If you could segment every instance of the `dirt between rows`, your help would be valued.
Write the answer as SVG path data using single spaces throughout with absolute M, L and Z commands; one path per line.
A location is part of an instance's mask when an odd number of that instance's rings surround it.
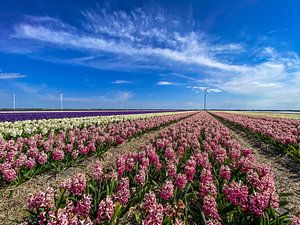
M 96 160 L 100 160 L 105 168 L 109 168 L 113 167 L 116 159 L 122 154 L 136 151 L 141 150 L 141 146 L 148 144 L 157 136 L 159 132 L 182 121 L 182 120 L 167 126 L 154 131 L 147 132 L 137 137 L 125 142 L 117 147 L 112 147 L 102 155 L 100 159 L 95 156 L 89 157 L 79 164 L 71 167 L 54 175 L 48 174 L 44 174 L 37 176 L 26 182 L 22 184 L 17 187 L 7 189 L 0 200 L 0 225 L 18 224 L 15 222 L 23 219 L 26 214 L 24 210 L 27 208 L 27 201 L 29 193 L 37 193 L 41 191 L 45 191 L 49 187 L 58 188 L 62 181 L 73 176 L 79 172 L 87 173 L 90 167 L 95 164 Z
M 289 202 L 285 209 L 292 209 L 292 211 L 298 211 L 300 206 L 300 164 L 295 162 L 295 161 L 286 155 L 280 154 L 274 145 L 270 144 L 258 139 L 255 135 L 240 128 L 229 122 L 219 118 L 214 117 L 226 126 L 229 130 L 232 137 L 240 143 L 243 147 L 252 149 L 254 154 L 256 158 L 259 163 L 263 163 L 269 166 L 276 176 L 275 180 L 276 188 L 278 192 L 292 193 L 293 195 L 287 198 Z

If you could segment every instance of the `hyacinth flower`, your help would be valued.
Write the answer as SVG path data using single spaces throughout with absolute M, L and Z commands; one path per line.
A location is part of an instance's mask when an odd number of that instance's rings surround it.
M 74 165 L 77 161 L 96 153 L 100 155 L 112 145 L 122 144 L 126 138 L 130 138 L 141 133 L 151 129 L 160 127 L 162 125 L 179 120 L 191 114 L 192 113 L 181 113 L 177 114 L 155 116 L 145 115 L 129 118 L 123 122 L 120 118 L 113 118 L 112 121 L 118 121 L 112 126 L 109 121 L 103 124 L 95 125 L 96 119 L 91 119 L 90 126 L 84 127 L 71 127 L 67 129 L 60 130 L 56 132 L 53 130 L 44 135 L 40 134 L 35 134 L 32 136 L 20 137 L 15 140 L 3 140 L 0 138 L 1 145 L 0 152 L 0 182 L 4 181 L 7 183 L 17 180 L 17 183 L 21 183 L 33 176 L 47 170 L 51 170 L 55 172 L 61 171 L 64 167 Z M 124 170 L 129 171 L 133 162 L 132 158 L 128 158 Z M 6 164 L 10 164 L 9 168 L 3 168 Z
M 270 222 L 277 220 L 281 223 L 291 223 L 286 216 L 280 216 L 274 209 L 278 207 L 278 197 L 274 183 L 274 177 L 267 166 L 257 163 L 250 150 L 243 150 L 229 135 L 227 129 L 205 112 L 201 112 L 178 123 L 160 132 L 151 143 L 141 148 L 139 153 L 124 154 L 117 159 L 115 171 L 107 173 L 98 162 L 92 169 L 94 175 L 86 179 L 86 184 L 84 190 L 81 189 L 83 183 L 81 174 L 65 183 L 65 191 L 61 194 L 69 206 L 55 207 L 55 212 L 59 212 L 60 218 L 74 218 L 74 209 L 77 218 L 82 220 L 86 216 L 86 221 L 100 224 L 115 223 L 119 220 L 125 221 L 132 209 L 136 215 L 127 219 L 131 222 L 133 219 L 139 224 L 180 224 L 184 223 L 201 224 L 240 224 L 242 220 L 244 224 L 260 224 L 268 217 Z M 87 215 L 88 209 L 88 195 L 92 197 L 92 202 L 89 215 Z M 184 146 L 184 155 L 177 153 L 179 146 Z M 111 126 L 112 132 L 118 132 L 115 126 Z M 51 209 L 47 215 L 52 215 Z M 223 153 L 226 148 L 226 157 Z M 168 159 L 166 161 L 166 151 Z M 72 212 L 67 210 L 72 208 Z M 220 156 L 218 161 L 215 159 Z
M 225 113 L 214 113 L 215 116 L 222 118 L 251 132 L 257 135 L 261 139 L 275 145 L 276 148 L 283 153 L 285 153 L 292 157 L 295 161 L 300 162 L 300 153 L 299 149 L 300 139 L 298 138 L 300 134 L 299 125 L 299 120 L 295 120 L 280 118 L 273 118 L 265 116 L 259 116 L 241 115 Z

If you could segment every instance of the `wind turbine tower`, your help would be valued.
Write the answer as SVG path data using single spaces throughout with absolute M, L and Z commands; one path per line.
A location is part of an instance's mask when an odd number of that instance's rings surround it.
M 61 110 L 63 110 L 63 91 L 61 91 L 60 94 L 60 98 Z
M 127 90 L 125 93 L 125 106 L 127 112 L 128 110 L 128 97 L 129 93 Z
M 203 105 L 203 109 L 206 110 L 206 103 L 207 99 L 206 101 L 207 98 L 208 88 L 205 88 L 204 91 L 204 97 L 203 102 L 204 100 Z
M 12 97 L 13 105 L 13 109 L 15 112 L 16 108 L 16 96 L 14 92 L 12 92 L 12 95 L 13 99 Z

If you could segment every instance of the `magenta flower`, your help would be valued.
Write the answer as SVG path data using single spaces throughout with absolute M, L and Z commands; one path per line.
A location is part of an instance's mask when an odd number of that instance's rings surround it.
M 163 217 L 164 209 L 162 205 L 160 204 L 155 204 L 157 205 L 153 205 L 152 208 L 148 213 L 145 219 L 145 220 L 142 221 L 142 225 L 161 225 L 163 221 Z
M 44 152 L 40 152 L 39 156 L 38 156 L 37 160 L 40 165 L 42 165 L 46 163 L 48 159 L 48 155 Z
M 3 175 L 5 181 L 12 181 L 16 179 L 17 177 L 16 171 L 13 169 L 6 169 L 2 171 Z
M 257 193 L 250 195 L 249 205 L 249 209 L 255 216 L 260 217 L 262 216 L 265 210 L 269 205 L 270 199 L 270 194 L 268 193 Z
M 172 181 L 167 181 L 163 184 L 162 189 L 162 190 L 160 194 L 160 197 L 165 200 L 169 200 L 173 198 L 174 185 L 173 185 Z
M 215 198 L 209 195 L 208 195 L 204 197 L 203 202 L 203 213 L 207 216 L 211 218 L 216 220 L 220 220 L 220 218 L 219 214 L 217 210 L 217 204 Z
M 120 156 L 116 161 L 116 165 L 119 178 L 120 177 L 122 177 L 125 171 L 126 165 L 126 160 L 125 155 L 123 156 L 124 155 Z
M 168 147 L 165 149 L 164 157 L 165 155 L 166 159 L 170 160 L 174 160 L 176 157 L 175 151 L 172 149 L 174 148 Z
M 177 171 L 176 164 L 171 161 L 167 161 L 167 163 L 165 167 L 167 173 L 167 177 L 170 178 L 175 178 L 177 175 Z
M 145 194 L 144 200 L 141 206 L 142 209 L 146 212 L 148 212 L 152 210 L 154 208 L 151 208 L 157 204 L 157 203 L 155 194 L 151 191 L 150 192 Z
M 97 215 L 97 219 L 96 219 L 98 223 L 103 224 L 105 223 L 103 222 L 108 222 L 110 221 L 112 217 L 114 212 L 115 206 L 111 197 L 109 196 L 107 196 L 105 200 L 103 200 L 99 203 Z
M 227 200 L 231 202 L 236 206 L 241 206 L 243 210 L 247 210 L 248 206 L 248 187 L 234 181 L 229 184 L 230 185 L 225 184 L 222 190 L 225 195 Z
M 104 176 L 104 173 L 102 165 L 100 161 L 98 160 L 97 160 L 94 166 L 91 167 L 91 175 L 94 179 L 98 181 L 98 182 L 102 180 Z
M 54 149 L 53 153 L 52 151 L 52 156 L 53 160 L 57 160 L 58 161 L 64 159 L 64 151 L 63 151 L 59 149 Z
M 127 176 L 126 178 L 122 178 L 120 183 L 117 188 L 117 192 L 114 196 L 114 200 L 120 202 L 121 205 L 126 205 L 130 197 L 130 190 L 129 183 L 129 179 Z
M 293 216 L 292 219 L 292 224 L 290 225 L 300 225 L 300 217 L 298 216 Z
M 54 189 L 49 187 L 45 192 L 41 192 L 33 195 L 31 194 L 28 200 L 27 205 L 30 210 L 39 210 L 40 208 L 47 209 L 54 207 Z
M 220 176 L 221 180 L 223 178 L 229 181 L 231 177 L 231 175 L 230 168 L 226 165 L 222 165 L 220 169 Z
M 136 183 L 139 185 L 144 186 L 145 184 L 146 175 L 146 171 L 144 169 L 140 168 L 140 169 L 136 175 L 135 178 Z
M 73 178 L 70 184 L 69 183 L 68 191 L 75 194 L 76 195 L 82 195 L 86 187 L 86 179 L 85 174 L 81 173 L 77 173 Z
M 186 185 L 187 181 L 187 178 L 185 174 L 178 174 L 176 179 L 175 181 L 175 185 L 179 188 L 184 189 Z
M 82 216 L 85 218 L 87 218 L 90 212 L 91 207 L 92 199 L 91 195 L 84 195 L 82 200 L 76 202 L 76 206 L 73 211 L 73 212 Z

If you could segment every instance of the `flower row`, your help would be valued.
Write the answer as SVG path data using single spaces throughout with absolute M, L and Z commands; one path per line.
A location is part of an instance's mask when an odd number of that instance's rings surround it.
M 156 128 L 181 119 L 192 114 L 190 113 L 180 113 L 171 115 L 151 117 L 147 119 L 135 119 L 123 121 L 117 123 L 113 123 L 94 125 L 80 129 L 76 128 L 67 131 L 61 130 L 56 133 L 52 131 L 47 135 L 36 134 L 30 137 L 20 137 L 15 140 L 0 140 L 0 181 L 2 184 L 15 181 L 18 184 L 29 178 L 46 170 L 53 169 L 58 171 L 65 167 L 72 165 L 76 161 L 81 160 L 90 154 L 96 153 L 99 154 L 103 153 L 109 146 L 123 143 L 125 139 L 129 139 L 148 130 Z
M 279 216 L 275 209 L 279 208 L 279 197 L 275 189 L 275 176 L 266 165 L 259 164 L 255 159 L 250 149 L 244 149 L 230 137 L 229 132 L 225 127 L 205 112 L 201 112 L 161 131 L 152 143 L 144 146 L 141 151 L 122 155 L 116 161 L 116 170 L 104 169 L 99 161 L 91 169 L 87 178 L 85 174 L 80 173 L 62 183 L 60 189 L 54 190 L 50 188 L 43 192 L 31 195 L 28 201 L 28 209 L 29 215 L 22 224 L 111 224 L 124 223 L 149 225 L 168 224 L 263 224 L 292 224 L 287 215 Z
M 133 114 L 151 113 L 162 112 L 166 112 L 168 111 L 156 110 L 105 110 L 102 110 L 98 111 L 45 111 L 25 112 L 1 112 L 0 115 L 0 121 L 6 121 L 11 122 L 23 120 L 37 120 L 44 119 L 65 118 L 83 117 L 98 116 L 120 115 Z
M 256 134 L 263 139 L 273 143 L 278 147 L 278 149 L 290 155 L 294 159 L 300 163 L 300 120 L 288 119 L 284 119 L 268 117 L 249 116 L 245 115 L 232 114 L 226 113 L 214 112 L 213 114 L 224 119 L 233 123 Z
M 72 118 L 47 119 L 35 120 L 29 120 L 10 122 L 0 122 L 0 138 L 9 139 L 19 137 L 28 137 L 37 134 L 47 135 L 52 131 L 68 130 L 77 127 L 85 127 L 93 125 L 107 124 L 121 121 L 137 119 L 144 119 L 153 117 L 158 116 L 167 115 L 171 115 L 179 113 L 186 113 L 184 112 L 166 112 L 162 113 L 157 113 L 135 114 L 122 115 L 102 116 L 92 116 Z

